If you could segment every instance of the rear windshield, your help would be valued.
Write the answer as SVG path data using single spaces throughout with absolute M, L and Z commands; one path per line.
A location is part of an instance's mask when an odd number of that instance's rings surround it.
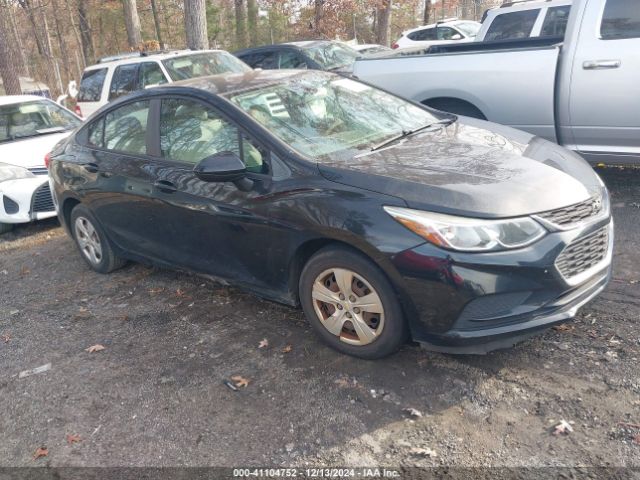
M 26 138 L 56 133 L 72 129 L 82 123 L 74 115 L 51 101 L 36 101 L 0 106 L 0 143 L 5 143 Z
M 162 61 L 172 80 L 176 81 L 224 73 L 243 73 L 251 70 L 251 68 L 243 62 L 227 52 L 207 52 L 203 53 L 191 54 L 168 59 Z
M 83 75 L 81 81 L 77 100 L 80 102 L 96 102 L 100 101 L 102 90 L 106 75 L 108 69 L 104 68 L 105 69 L 86 70 Z
M 488 30 L 484 38 L 485 41 L 518 39 L 523 38 L 528 38 L 530 35 L 540 10 L 539 9 L 526 10 L 500 14 L 495 17 Z

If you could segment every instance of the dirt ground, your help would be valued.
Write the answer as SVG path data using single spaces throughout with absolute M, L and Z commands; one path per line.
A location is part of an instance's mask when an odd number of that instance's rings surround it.
M 365 361 L 338 354 L 319 342 L 301 313 L 192 275 L 132 264 L 108 276 L 92 273 L 55 220 L 19 228 L 0 238 L 0 466 L 382 466 L 503 466 L 512 467 L 579 466 L 640 467 L 640 250 L 640 170 L 602 169 L 602 176 L 611 189 L 616 230 L 614 279 L 604 293 L 581 311 L 575 321 L 512 348 L 482 356 L 455 356 L 431 353 L 411 344 L 383 361 Z M 237 374 L 249 380 L 249 385 L 234 392 L 222 382 Z M 51 370 L 21 378 L 18 373 L 51 363 Z M 553 430 L 564 420 L 573 432 L 554 436 Z M 106 348 L 92 354 L 84 350 L 98 343 Z M 37 448 L 46 448 L 48 455 L 33 459 Z M 269 346 L 258 348 L 264 338 Z

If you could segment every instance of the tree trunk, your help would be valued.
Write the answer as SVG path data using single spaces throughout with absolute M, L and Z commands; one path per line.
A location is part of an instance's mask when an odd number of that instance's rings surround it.
M 423 16 L 423 25 L 426 25 L 430 23 L 431 7 L 431 0 L 425 0 L 425 4 Z
M 161 49 L 165 49 L 166 47 L 162 35 L 161 25 L 158 11 L 157 0 L 151 0 L 151 6 L 154 22 L 157 40 Z
M 137 9 L 136 0 L 123 0 L 123 4 L 124 16 L 127 34 L 128 44 L 132 50 L 141 48 L 143 42 L 141 32 L 141 27 Z
M 5 10 L 11 7 L 3 3 L 0 7 L 0 77 L 3 82 L 5 93 L 8 95 L 20 95 L 22 92 L 17 68 L 15 68 L 16 63 L 15 54 L 15 50 L 12 46 L 10 40 L 10 26 L 7 21 L 8 19 L 8 12 Z
M 16 21 L 14 7 L 9 7 L 6 1 L 0 1 L 0 7 L 6 10 L 0 11 L 5 19 L 9 19 L 11 30 L 10 40 L 11 44 L 17 47 L 22 44 Z M 16 48 L 19 53 L 19 74 L 29 77 L 30 73 L 29 65 L 24 48 Z
M 79 27 L 81 39 L 81 42 L 85 64 L 92 64 L 95 59 L 95 52 L 93 42 L 91 25 L 90 24 L 88 14 L 86 8 L 85 0 L 78 0 L 78 11 Z
M 38 50 L 39 55 L 45 55 L 45 48 L 42 42 L 40 35 L 37 21 L 35 17 L 34 10 L 30 0 L 18 0 L 19 5 L 24 9 L 27 15 L 28 19 L 32 26 L 34 36 Z
M 317 36 L 322 36 L 323 19 L 324 9 L 324 0 L 314 0 L 314 30 Z
M 246 20 L 244 0 L 234 0 L 235 10 L 235 21 L 236 39 L 236 43 L 238 48 L 242 48 L 246 47 L 247 40 L 246 35 Z
M 69 60 L 71 59 L 68 51 L 67 44 L 65 39 L 61 22 L 59 16 L 60 11 L 59 7 L 58 0 L 52 0 L 53 14 L 58 42 L 58 46 L 60 51 L 60 55 L 62 59 L 65 76 L 65 82 L 68 82 L 73 77 Z
M 84 55 L 84 51 L 83 44 L 81 38 L 80 33 L 74 21 L 74 18 L 70 3 L 70 0 L 65 0 L 66 7 L 69 18 L 69 22 L 72 28 L 76 40 L 77 48 L 83 50 L 82 62 L 79 69 L 79 73 L 81 73 L 87 61 L 86 57 Z
M 187 47 L 196 50 L 208 49 L 209 47 L 207 32 L 206 10 L 205 5 L 205 0 L 184 0 L 184 10 L 185 28 Z
M 256 0 L 247 0 L 248 23 L 248 27 L 251 46 L 255 46 L 259 43 L 258 38 L 258 21 L 259 9 Z
M 391 14 L 392 0 L 384 0 L 382 8 L 378 9 L 378 19 L 377 26 L 376 39 L 377 43 L 383 45 L 388 46 L 389 29 Z

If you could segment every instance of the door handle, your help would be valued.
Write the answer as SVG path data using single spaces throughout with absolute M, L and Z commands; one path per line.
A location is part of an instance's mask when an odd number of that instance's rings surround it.
M 164 180 L 159 180 L 155 182 L 154 183 L 154 187 L 155 187 L 159 190 L 166 193 L 173 193 L 177 191 L 177 188 L 175 184 L 171 182 Z
M 622 65 L 620 60 L 596 60 L 594 61 L 585 61 L 583 64 L 583 69 L 588 70 L 609 69 L 613 69 L 618 68 Z
M 87 164 L 83 164 L 84 169 L 89 172 L 92 173 L 97 173 L 99 170 L 99 168 L 97 164 L 93 163 L 85 163 Z

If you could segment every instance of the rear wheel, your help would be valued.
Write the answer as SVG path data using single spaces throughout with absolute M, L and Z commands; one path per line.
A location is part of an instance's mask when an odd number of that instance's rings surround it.
M 0 222 L 0 235 L 12 231 L 13 227 L 13 224 L 5 223 Z
M 116 255 L 110 242 L 99 224 L 89 209 L 82 204 L 78 204 L 71 212 L 71 228 L 74 239 L 80 251 L 83 258 L 92 269 L 100 273 L 108 273 L 124 265 L 125 261 Z
M 400 305 L 392 286 L 387 278 L 375 264 L 359 253 L 343 247 L 330 247 L 322 250 L 312 257 L 305 266 L 300 279 L 299 292 L 302 306 L 309 321 L 325 342 L 337 350 L 350 355 L 370 359 L 381 358 L 397 350 L 407 338 L 407 329 Z

